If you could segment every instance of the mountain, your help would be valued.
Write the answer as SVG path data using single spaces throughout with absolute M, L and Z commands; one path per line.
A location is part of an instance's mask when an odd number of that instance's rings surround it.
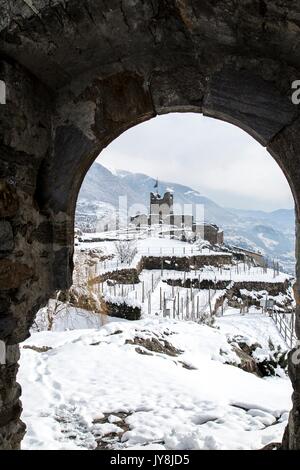
M 170 189 L 174 192 L 174 204 L 185 205 L 185 212 L 189 212 L 188 204 L 194 208 L 198 205 L 204 205 L 204 217 L 206 221 L 217 224 L 224 229 L 225 242 L 261 252 L 271 259 L 277 258 L 287 271 L 294 272 L 295 261 L 294 256 L 295 232 L 294 210 L 281 209 L 270 212 L 255 210 L 230 209 L 222 207 L 190 187 L 176 183 L 160 181 L 158 189 L 161 194 Z M 149 204 L 149 194 L 153 190 L 156 180 L 148 175 L 120 170 L 113 172 L 98 163 L 94 163 L 87 174 L 78 197 L 76 216 L 76 224 L 84 230 L 95 228 L 99 220 L 108 220 L 115 215 L 120 196 L 127 196 L 127 204 L 130 215 L 134 215 L 138 212 L 148 212 Z
M 269 224 L 276 228 L 284 231 L 286 227 L 287 232 L 290 232 L 290 230 L 294 231 L 295 223 L 295 214 L 294 209 L 279 209 L 272 212 L 268 212 L 253 210 L 249 210 L 233 209 L 233 208 L 229 210 L 238 216 L 249 220 L 253 220 L 257 222 L 260 221 L 264 224 Z
M 84 205 L 93 205 L 99 202 L 108 204 L 114 207 L 118 207 L 119 201 L 119 196 L 127 195 L 128 208 L 137 204 L 145 206 L 143 211 L 148 212 L 149 208 L 149 193 L 154 190 L 155 179 L 144 174 L 138 173 L 132 173 L 121 170 L 114 173 L 109 170 L 98 163 L 94 163 L 86 176 L 81 189 L 78 200 L 78 209 Z M 232 211 L 221 207 L 210 199 L 202 195 L 198 192 L 187 186 L 169 182 L 159 182 L 159 192 L 163 193 L 171 188 L 174 193 L 174 200 L 175 204 L 195 206 L 197 204 L 204 205 L 205 209 L 204 217 L 207 221 L 221 225 L 228 224 L 233 224 L 238 220 L 239 216 Z

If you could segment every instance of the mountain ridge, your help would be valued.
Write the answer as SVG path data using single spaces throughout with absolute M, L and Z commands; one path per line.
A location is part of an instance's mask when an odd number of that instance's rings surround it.
M 162 194 L 168 189 L 172 189 L 174 193 L 174 204 L 189 205 L 202 204 L 204 207 L 204 219 L 208 222 L 217 224 L 224 230 L 225 242 L 260 251 L 270 258 L 277 258 L 289 272 L 294 271 L 295 215 L 293 209 L 279 209 L 268 212 L 260 210 L 248 210 L 223 207 L 191 187 L 181 184 L 168 181 L 159 181 L 158 191 Z M 76 213 L 76 224 L 82 227 L 82 221 L 90 219 L 90 221 L 110 215 L 118 206 L 120 196 L 127 195 L 127 203 L 129 208 L 135 205 L 144 206 L 147 213 L 149 206 L 149 194 L 153 190 L 156 179 L 143 173 L 134 173 L 124 170 L 111 171 L 96 161 L 87 174 L 79 194 Z

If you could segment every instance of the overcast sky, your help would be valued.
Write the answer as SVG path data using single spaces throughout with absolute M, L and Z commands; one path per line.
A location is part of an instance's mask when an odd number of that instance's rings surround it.
M 185 114 L 174 113 L 157 117 L 135 127 L 124 133 L 102 152 L 98 159 L 105 167 L 144 173 L 162 180 L 180 183 L 196 189 L 222 206 L 246 209 L 258 209 L 270 211 L 280 208 L 293 208 L 293 201 L 290 188 L 280 168 L 267 151 L 251 137 L 243 131 L 236 127 L 218 120 L 207 118 L 201 115 L 189 113 Z

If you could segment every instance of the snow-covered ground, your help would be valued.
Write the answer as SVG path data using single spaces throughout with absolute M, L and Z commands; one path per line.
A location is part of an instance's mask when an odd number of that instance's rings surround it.
M 102 254 L 107 258 L 97 263 L 95 273 L 98 274 L 118 269 L 131 268 L 136 268 L 143 256 L 166 257 L 170 257 L 174 256 L 178 257 L 203 256 L 219 256 L 228 257 L 228 263 L 231 263 L 231 254 L 215 251 L 200 244 L 192 244 L 175 239 L 159 237 L 154 235 L 147 238 L 131 238 L 132 250 L 136 250 L 136 253 L 131 260 L 121 263 L 118 257 L 116 245 L 116 241 L 102 239 L 99 233 L 99 239 L 94 236 L 98 234 L 91 234 L 96 241 L 91 241 L 79 242 L 76 246 L 76 252 L 79 253 L 88 250 L 95 250 Z M 122 235 L 119 235 L 119 241 L 122 241 Z
M 24 419 L 28 427 L 23 449 L 93 449 L 98 445 L 121 449 L 151 448 L 163 449 L 258 449 L 267 444 L 281 439 L 287 420 L 287 413 L 291 406 L 291 385 L 287 377 L 260 378 L 235 366 L 224 364 L 239 361 L 227 339 L 237 334 L 250 341 L 254 340 L 266 348 L 270 337 L 274 345 L 284 345 L 271 319 L 261 314 L 240 315 L 233 311 L 217 321 L 217 328 L 186 322 L 160 318 L 152 316 L 133 322 L 109 318 L 104 325 L 94 329 L 35 333 L 22 345 L 21 364 L 18 378 L 23 388 Z M 166 346 L 165 340 L 177 350 L 177 355 L 169 355 L 165 352 L 156 352 L 147 348 L 147 344 L 158 344 Z
M 187 273 L 187 277 L 197 277 L 200 275 L 202 279 L 229 280 L 237 282 L 241 281 L 274 282 L 283 282 L 289 279 L 293 279 L 291 275 L 283 272 L 277 272 L 273 269 L 250 265 L 243 262 L 236 262 L 232 265 L 232 253 L 228 252 L 213 250 L 205 245 L 205 242 L 193 244 L 174 239 L 159 237 L 155 234 L 151 236 L 143 238 L 132 239 L 132 250 L 136 250 L 136 253 L 131 260 L 121 263 L 118 257 L 116 245 L 115 241 L 105 240 L 101 241 L 106 232 L 96 234 L 90 234 L 90 239 L 98 240 L 93 242 L 79 242 L 75 251 L 78 257 L 82 253 L 91 249 L 103 255 L 103 259 L 99 258 L 87 275 L 96 275 L 120 269 L 136 268 L 143 257 L 151 256 L 156 257 L 192 257 L 194 256 L 207 258 L 208 256 L 212 258 L 220 256 L 224 258 L 228 257 L 228 264 L 219 267 L 207 266 L 201 269 Z M 168 276 L 180 278 L 182 276 L 181 272 L 171 271 Z M 168 261 L 165 260 L 163 266 L 165 276 L 168 275 Z M 121 234 L 119 239 L 122 240 Z
M 210 266 L 185 273 L 181 271 L 169 270 L 143 270 L 139 276 L 140 282 L 135 284 L 113 284 L 107 281 L 94 286 L 95 292 L 100 291 L 104 294 L 105 300 L 115 303 L 125 303 L 132 306 L 138 306 L 143 314 L 155 313 L 161 316 L 165 307 L 170 309 L 170 316 L 177 319 L 190 318 L 193 312 L 192 319 L 199 317 L 206 312 L 214 311 L 216 304 L 222 296 L 226 295 L 226 290 L 197 288 L 183 288 L 175 284 L 179 280 L 185 281 L 190 279 L 198 281 L 210 280 L 216 283 L 220 281 L 228 281 L 229 288 L 235 282 L 252 282 L 271 283 L 284 282 L 291 278 L 288 274 L 279 272 L 274 274 L 273 270 L 252 266 L 246 267 L 241 263 L 237 265 L 227 265 L 227 269 Z M 242 289 L 242 293 L 248 296 L 273 299 L 284 304 L 289 292 L 292 297 L 292 289 L 287 289 L 285 294 L 280 294 L 275 297 L 270 296 L 266 290 L 256 291 L 249 291 Z M 174 286 L 170 285 L 174 280 Z M 221 309 L 224 311 L 226 305 Z
M 231 286 L 234 282 L 293 283 L 290 275 L 236 261 L 219 267 L 206 266 L 196 271 L 192 265 L 189 272 L 170 270 L 166 259 L 163 269 L 139 272 L 139 283 L 123 285 L 109 279 L 99 283 L 97 274 L 136 266 L 142 256 L 214 256 L 220 254 L 205 247 L 160 237 L 156 232 L 135 240 L 136 252 L 124 265 L 118 259 L 119 254 L 113 236 L 126 240 L 128 231 L 115 233 L 110 240 L 100 236 L 98 241 L 78 244 L 76 250 L 73 298 L 83 297 L 80 302 L 52 300 L 38 315 L 35 329 L 45 330 L 50 326 L 53 331 L 41 331 L 32 335 L 22 346 L 19 379 L 23 389 L 24 420 L 29 427 L 22 447 L 26 449 L 87 449 L 102 448 L 125 449 L 147 448 L 164 449 L 258 449 L 271 442 L 281 440 L 291 405 L 291 383 L 278 363 L 273 368 L 277 377 L 261 378 L 238 367 L 242 357 L 239 340 L 249 346 L 256 345 L 249 358 L 260 362 L 270 357 L 270 350 L 279 347 L 284 352 L 287 348 L 272 319 L 260 312 L 255 304 L 244 310 L 242 297 L 225 301 L 227 285 Z M 105 316 L 101 300 L 140 307 L 142 320 L 128 321 Z M 248 291 L 246 284 L 239 294 L 257 299 L 268 297 L 289 306 L 293 301 L 291 287 L 274 297 L 263 291 Z M 196 281 L 230 281 L 220 288 L 198 288 Z M 90 309 L 98 313 L 87 312 L 81 308 L 86 295 L 90 301 L 97 300 Z M 199 322 L 211 323 L 213 314 L 224 313 L 224 317 L 215 317 L 214 327 Z M 190 287 L 182 287 L 178 281 L 184 281 L 191 279 Z M 54 316 L 49 323 L 49 312 Z

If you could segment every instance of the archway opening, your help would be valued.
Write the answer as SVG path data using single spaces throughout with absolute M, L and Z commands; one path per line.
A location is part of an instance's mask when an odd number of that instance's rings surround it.
M 105 150 L 87 174 L 77 203 L 74 283 L 69 292 L 60 292 L 38 316 L 36 326 L 37 332 L 26 342 L 25 349 L 55 348 L 64 333 L 66 345 L 56 363 L 50 387 L 59 403 L 50 419 L 66 438 L 62 442 L 70 447 L 127 448 L 140 444 L 149 448 L 156 445 L 161 449 L 198 448 L 259 448 L 281 439 L 287 420 L 291 391 L 286 372 L 286 352 L 294 342 L 294 300 L 292 292 L 294 269 L 294 220 L 293 198 L 287 183 L 276 163 L 265 155 L 266 150 L 236 127 L 196 115 L 169 114 L 139 125 L 124 133 Z M 34 419 L 26 414 L 28 394 L 23 382 L 25 417 L 31 427 L 24 445 L 42 446 L 39 440 L 34 441 Z M 81 387 L 72 387 L 72 398 L 67 390 L 76 376 L 75 369 L 85 369 L 77 377 Z M 70 352 L 76 360 L 66 375 L 63 361 L 69 359 Z M 94 377 L 95 363 L 99 372 L 99 381 Z M 220 394 L 217 384 L 221 382 L 224 386 Z M 121 170 L 112 170 L 111 165 L 120 166 Z M 98 411 L 94 414 L 96 395 Z M 233 426 L 238 432 L 228 433 Z M 91 332 L 81 332 L 89 327 Z

